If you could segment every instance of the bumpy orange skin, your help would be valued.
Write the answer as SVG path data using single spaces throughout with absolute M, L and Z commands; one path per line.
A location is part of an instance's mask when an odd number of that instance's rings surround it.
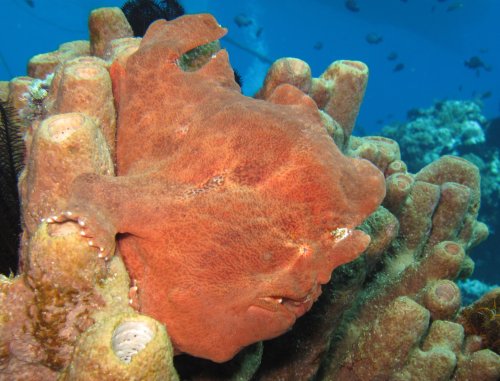
M 216 361 L 227 361 L 243 347 L 260 340 L 272 338 L 286 332 L 317 298 L 334 268 L 356 258 L 368 245 L 369 237 L 355 228 L 381 203 L 385 190 L 383 175 L 368 162 L 343 156 L 325 130 L 315 102 L 292 85 L 281 85 L 264 101 L 243 96 L 235 82 L 226 51 L 221 50 L 197 71 L 183 71 L 177 64 L 178 57 L 189 50 L 222 37 L 225 32 L 210 15 L 191 15 L 170 22 L 158 21 L 150 27 L 139 48 L 125 63 L 117 63 L 111 70 L 118 113 L 117 158 L 117 177 L 82 176 L 75 181 L 72 207 L 92 226 L 99 226 L 101 231 L 118 233 L 119 250 L 138 289 L 134 292 L 138 309 L 165 324 L 176 350 Z

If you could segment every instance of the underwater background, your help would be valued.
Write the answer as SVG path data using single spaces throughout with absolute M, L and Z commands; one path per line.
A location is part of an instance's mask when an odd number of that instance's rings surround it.
M 499 156 L 500 114 L 500 59 L 498 18 L 500 14 L 500 0 L 358 0 L 354 1 L 334 0 L 287 1 L 269 0 L 236 1 L 222 0 L 182 0 L 187 13 L 210 12 L 230 31 L 221 43 L 229 51 L 231 63 L 242 77 L 244 94 L 251 95 L 260 87 L 271 62 L 282 57 L 297 57 L 309 63 L 313 76 L 317 76 L 335 59 L 349 59 L 364 61 L 370 67 L 370 79 L 354 133 L 358 135 L 382 134 L 404 143 L 403 158 L 414 172 L 443 153 L 463 156 L 480 167 L 483 183 L 482 220 L 489 224 L 491 237 L 474 250 L 472 256 L 476 263 L 474 277 L 488 284 L 500 283 L 498 274 L 500 266 L 498 221 L 500 162 Z M 60 43 L 88 38 L 86 20 L 91 9 L 124 5 L 121 0 L 0 0 L 0 81 L 26 74 L 27 61 L 34 55 L 57 49 Z

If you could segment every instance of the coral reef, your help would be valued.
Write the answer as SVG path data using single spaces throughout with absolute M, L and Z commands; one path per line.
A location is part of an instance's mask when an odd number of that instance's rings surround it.
M 395 140 L 400 144 L 403 158 L 411 171 L 416 171 L 443 155 L 461 155 L 468 147 L 478 145 L 485 142 L 485 128 L 488 120 L 481 114 L 481 108 L 479 104 L 473 101 L 463 101 L 448 100 L 435 103 L 433 107 L 425 109 L 413 109 L 408 112 L 408 121 L 404 123 L 396 123 L 386 126 L 382 130 L 383 135 Z
M 115 8 L 103 8 L 90 14 L 91 40 L 30 60 L 29 74 L 41 80 L 54 71 L 53 80 L 35 118 L 21 120 L 26 146 L 26 166 L 19 179 L 23 228 L 19 275 L 0 278 L 0 380 L 312 380 L 443 380 L 494 381 L 500 377 L 498 346 L 498 288 L 470 306 L 461 307 L 461 295 L 455 280 L 470 277 L 474 266 L 468 252 L 488 236 L 488 228 L 477 220 L 481 195 L 479 168 L 457 156 L 438 157 L 414 174 L 408 171 L 397 143 L 389 138 L 351 136 L 366 84 L 369 69 L 359 61 L 336 61 L 318 78 L 312 78 L 309 66 L 299 59 L 285 58 L 273 64 L 257 99 L 242 96 L 224 51 L 214 42 L 226 32 L 210 15 L 185 16 L 169 22 L 156 21 L 142 40 L 132 38 L 124 16 Z M 32 100 L 18 98 L 32 86 L 34 78 L 20 77 L 0 86 L 0 92 L 22 116 Z M 225 362 L 244 347 L 233 359 L 220 365 L 199 357 Z M 115 29 L 104 21 L 113 19 L 120 27 Z
M 458 285 L 461 291 L 462 297 L 462 302 L 465 306 L 473 303 L 473 302 L 481 297 L 488 292 L 496 288 L 500 287 L 499 285 L 490 285 L 476 279 L 466 279 L 458 282 Z

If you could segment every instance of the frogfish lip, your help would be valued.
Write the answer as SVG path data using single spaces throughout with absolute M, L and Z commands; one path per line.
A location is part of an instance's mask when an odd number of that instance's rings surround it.
M 316 284 L 303 296 L 277 295 L 266 296 L 260 297 L 254 302 L 254 306 L 262 308 L 271 312 L 279 313 L 292 314 L 297 318 L 301 317 L 303 315 L 310 309 L 312 305 L 317 299 L 321 293 L 321 289 L 320 285 Z

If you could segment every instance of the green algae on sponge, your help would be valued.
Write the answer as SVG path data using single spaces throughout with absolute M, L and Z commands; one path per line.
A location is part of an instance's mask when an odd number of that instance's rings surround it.
M 178 61 L 178 65 L 182 70 L 187 71 L 195 71 L 199 69 L 211 59 L 212 55 L 217 53 L 220 49 L 220 44 L 218 40 L 216 40 L 192 49 L 185 53 L 180 57 Z

